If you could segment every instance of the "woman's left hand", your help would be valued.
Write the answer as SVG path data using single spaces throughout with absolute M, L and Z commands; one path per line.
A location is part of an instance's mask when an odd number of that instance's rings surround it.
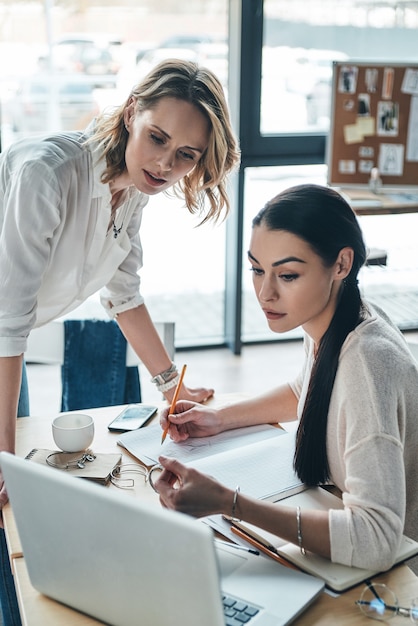
M 164 507 L 185 513 L 199 518 L 208 515 L 231 510 L 234 493 L 212 478 L 184 465 L 175 459 L 161 456 L 158 461 L 164 469 L 155 484 L 155 489 L 159 494 L 161 503 Z
M 214 389 L 202 388 L 188 388 L 183 384 L 180 390 L 178 399 L 191 401 L 199 403 L 203 403 L 214 395 Z M 165 396 L 169 403 L 171 400 L 174 395 L 175 389 L 171 389 Z

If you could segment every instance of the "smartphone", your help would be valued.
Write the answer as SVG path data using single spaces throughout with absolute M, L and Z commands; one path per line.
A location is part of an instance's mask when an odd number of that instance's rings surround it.
M 109 423 L 108 428 L 110 431 L 123 432 L 135 430 L 143 426 L 154 416 L 157 411 L 157 407 L 140 403 L 138 404 L 132 404 L 127 407 L 114 419 Z

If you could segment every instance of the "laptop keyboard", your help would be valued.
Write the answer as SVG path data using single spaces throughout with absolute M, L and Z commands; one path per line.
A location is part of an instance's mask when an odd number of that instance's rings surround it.
M 224 608 L 225 626 L 241 626 L 244 624 L 248 624 L 254 616 L 258 614 L 260 609 L 254 605 L 249 604 L 226 595 L 223 595 L 222 599 Z

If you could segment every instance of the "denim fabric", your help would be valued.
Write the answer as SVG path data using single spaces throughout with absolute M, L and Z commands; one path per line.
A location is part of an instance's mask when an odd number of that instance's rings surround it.
M 126 353 L 127 343 L 115 320 L 64 320 L 65 340 L 64 361 L 61 372 L 62 376 L 62 400 L 61 411 L 66 411 L 139 402 L 141 401 L 140 385 L 138 367 L 126 367 Z
M 21 621 L 15 589 L 13 577 L 11 570 L 5 535 L 4 529 L 0 528 L 0 599 L 4 626 L 21 626 Z
M 4 626 L 21 626 L 21 622 L 13 576 L 11 570 L 4 529 L 0 529 L 0 600 Z M 21 389 L 20 392 L 17 417 L 29 416 L 29 397 L 26 366 L 23 361 Z
M 27 376 L 26 365 L 23 361 L 22 372 L 22 378 L 21 387 L 18 406 L 17 417 L 30 416 L 29 396 Z

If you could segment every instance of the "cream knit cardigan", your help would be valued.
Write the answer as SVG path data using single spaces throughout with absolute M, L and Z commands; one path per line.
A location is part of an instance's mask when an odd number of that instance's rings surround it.
M 402 533 L 418 541 L 418 365 L 412 356 L 402 335 L 381 310 L 369 305 L 368 317 L 348 336 L 342 347 L 328 415 L 327 438 L 327 449 L 331 480 L 343 493 L 344 510 L 330 510 L 329 517 L 332 561 L 359 567 L 384 570 L 392 566 Z M 302 412 L 313 361 L 313 341 L 306 336 L 306 360 L 302 373 L 291 386 L 298 399 L 298 417 Z M 418 574 L 418 557 L 408 564 Z

